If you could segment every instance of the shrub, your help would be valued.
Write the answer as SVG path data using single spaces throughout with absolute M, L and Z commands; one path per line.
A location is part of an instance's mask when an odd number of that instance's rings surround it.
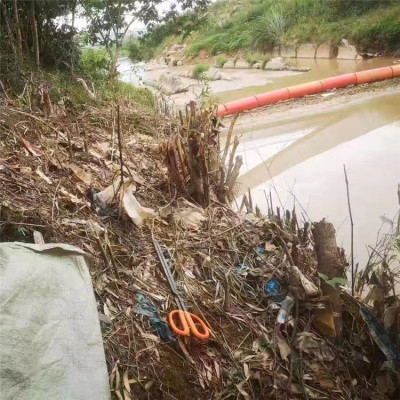
M 105 49 L 86 49 L 82 51 L 81 62 L 81 68 L 83 73 L 89 78 L 95 80 L 101 80 L 106 78 L 110 67 L 111 59 L 108 53 Z
M 141 107 L 150 110 L 155 110 L 155 101 L 153 93 L 149 89 L 133 86 L 132 84 L 120 81 L 118 84 L 119 94 L 124 98 L 131 101 Z
M 127 52 L 129 57 L 133 62 L 146 61 L 150 59 L 154 56 L 154 51 L 152 47 L 146 46 L 136 39 L 132 39 L 134 40 L 131 40 L 125 45 L 123 47 Z
M 195 79 L 199 79 L 203 77 L 205 72 L 207 72 L 209 69 L 210 65 L 205 63 L 201 63 L 195 65 L 192 72 L 192 77 Z
M 228 60 L 226 60 L 228 59 L 222 56 L 217 56 L 215 59 L 215 63 L 218 68 L 223 68 L 223 67 Z
M 251 68 L 255 64 L 261 61 L 261 58 L 259 54 L 249 53 L 245 56 L 246 63 L 247 62 Z

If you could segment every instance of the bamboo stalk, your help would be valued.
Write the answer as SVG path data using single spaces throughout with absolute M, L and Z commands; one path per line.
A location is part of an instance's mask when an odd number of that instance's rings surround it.
M 228 132 L 226 141 L 223 155 L 221 163 L 224 165 L 225 163 L 229 148 L 232 134 L 233 132 L 234 126 L 239 116 L 239 113 L 237 113 L 232 120 Z
M 351 225 L 351 282 L 352 296 L 354 296 L 354 226 L 350 201 L 349 184 L 347 174 L 346 167 L 347 166 L 343 165 L 345 178 L 347 197 L 348 207 Z

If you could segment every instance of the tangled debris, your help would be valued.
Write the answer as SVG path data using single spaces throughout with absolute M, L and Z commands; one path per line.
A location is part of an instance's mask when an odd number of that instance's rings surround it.
M 315 224 L 313 234 L 309 224 L 300 227 L 294 212 L 286 212 L 284 220 L 275 215 L 263 217 L 235 212 L 215 195 L 205 193 L 204 181 L 218 174 L 215 187 L 225 186 L 224 171 L 201 167 L 201 192 L 184 190 L 185 184 L 195 176 L 186 168 L 200 154 L 219 155 L 218 140 L 208 141 L 210 124 L 204 122 L 204 114 L 190 112 L 181 121 L 169 120 L 122 105 L 120 121 L 114 108 L 88 108 L 82 115 L 69 114 L 47 118 L 7 104 L 0 106 L 0 241 L 33 241 L 40 235 L 47 242 L 61 242 L 77 245 L 91 256 L 91 273 L 98 306 L 112 394 L 115 399 L 332 399 L 394 399 L 399 393 L 397 350 L 390 345 L 398 339 L 399 329 L 387 333 L 380 324 L 390 308 L 391 329 L 400 323 L 398 299 L 380 303 L 380 314 L 373 321 L 380 329 L 374 330 L 369 323 L 372 312 L 365 304 L 340 289 L 345 277 L 345 259 L 336 246 L 333 227 L 325 221 Z M 190 338 L 171 340 L 164 329 L 168 313 L 176 307 L 152 243 L 153 236 L 165 243 L 174 265 L 174 276 L 188 308 L 206 322 L 212 333 L 209 340 Z M 207 138 L 200 151 L 187 152 L 174 172 L 166 159 L 176 144 L 193 137 Z M 213 134 L 217 134 L 217 123 L 212 123 Z M 123 139 L 118 143 L 118 128 Z

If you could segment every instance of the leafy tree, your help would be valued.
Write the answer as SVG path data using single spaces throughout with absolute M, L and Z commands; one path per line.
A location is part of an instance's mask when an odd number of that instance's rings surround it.
M 178 0 L 174 3 L 170 4 L 170 8 L 164 16 L 159 15 L 157 6 L 163 3 L 167 4 L 167 0 L 141 0 L 137 1 L 127 0 L 79 0 L 79 4 L 82 6 L 85 15 L 89 22 L 89 30 L 88 28 L 89 39 L 92 44 L 99 44 L 105 46 L 111 58 L 110 74 L 110 78 L 114 79 L 116 75 L 117 62 L 123 41 L 129 29 L 135 21 L 140 21 L 149 27 L 164 19 L 169 19 L 177 15 L 178 5 L 183 9 L 205 7 L 209 2 L 209 0 Z

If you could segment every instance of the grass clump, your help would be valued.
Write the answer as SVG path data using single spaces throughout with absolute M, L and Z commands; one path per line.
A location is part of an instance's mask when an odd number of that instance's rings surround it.
M 206 63 L 200 63 L 198 64 L 197 64 L 193 67 L 192 76 L 194 79 L 198 79 L 202 78 L 209 69 L 210 67 L 210 65 Z
M 266 65 L 271 59 L 272 58 L 268 56 L 264 56 L 261 61 L 261 64 L 260 69 L 263 70 L 265 69 Z
M 228 59 L 220 55 L 215 58 L 215 63 L 216 67 L 220 68 L 224 68 L 223 67 L 228 60 Z

